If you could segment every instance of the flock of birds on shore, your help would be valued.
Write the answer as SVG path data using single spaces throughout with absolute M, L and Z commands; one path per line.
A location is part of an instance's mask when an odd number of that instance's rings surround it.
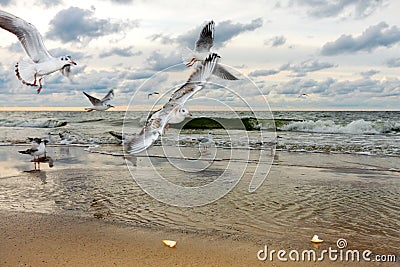
M 182 58 L 186 66 L 194 69 L 185 84 L 173 92 L 168 101 L 163 107 L 153 113 L 147 120 L 146 124 L 140 132 L 127 138 L 121 135 L 121 139 L 124 144 L 126 152 L 133 154 L 141 152 L 153 145 L 156 140 L 168 130 L 169 124 L 176 124 L 182 122 L 186 117 L 192 115 L 184 105 L 194 94 L 203 89 L 211 75 L 228 80 L 237 80 L 239 79 L 218 63 L 220 56 L 210 51 L 214 41 L 214 21 L 210 21 L 203 27 L 193 50 L 187 48 L 183 51 Z M 34 25 L 10 13 L 0 10 L 0 27 L 16 35 L 30 60 L 16 63 L 15 68 L 15 74 L 23 85 L 37 87 L 37 94 L 42 90 L 44 77 L 57 71 L 68 78 L 71 74 L 71 66 L 76 65 L 70 56 L 53 57 L 44 45 L 41 35 Z M 26 150 L 18 152 L 33 156 L 34 165 L 40 169 L 40 162 L 48 162 L 52 166 L 51 158 L 46 156 L 45 139 L 35 138 L 32 141 L 32 147 Z M 104 111 L 114 107 L 110 102 L 114 96 L 114 91 L 112 88 L 105 97 L 99 99 L 83 92 L 93 106 L 85 109 L 87 111 Z M 213 140 L 210 132 L 207 137 L 198 140 L 201 146 L 206 146 Z M 155 91 L 147 94 L 147 98 L 160 94 Z

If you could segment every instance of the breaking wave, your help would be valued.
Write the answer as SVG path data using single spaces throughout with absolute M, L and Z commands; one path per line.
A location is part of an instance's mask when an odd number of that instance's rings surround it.
M 378 121 L 376 122 L 362 120 L 356 120 L 344 125 L 338 124 L 331 120 L 319 120 L 315 121 L 311 120 L 305 121 L 297 121 L 291 122 L 278 128 L 279 131 L 285 131 L 319 133 L 342 134 L 378 134 L 400 132 L 400 123 L 395 122 L 391 121 Z
M 0 120 L 0 126 L 5 127 L 18 127 L 37 128 L 55 128 L 64 126 L 68 125 L 66 121 L 60 121 L 52 119 L 46 119 L 42 120 L 40 119 L 37 119 L 33 120 L 12 120 L 14 121 L 8 120 Z

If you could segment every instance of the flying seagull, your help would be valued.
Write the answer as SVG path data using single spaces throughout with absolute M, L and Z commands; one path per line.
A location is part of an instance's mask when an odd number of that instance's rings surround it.
M 31 86 L 39 86 L 36 93 L 40 93 L 42 86 L 42 81 L 44 76 L 59 70 L 64 76 L 69 77 L 71 70 L 71 65 L 76 65 L 76 63 L 68 56 L 53 57 L 48 51 L 44 45 L 41 35 L 35 26 L 18 17 L 4 11 L 0 9 L 0 27 L 16 35 L 23 47 L 27 55 L 30 57 L 31 61 L 25 61 L 17 62 L 15 66 L 15 72 L 17 77 L 24 85 Z
M 218 61 L 219 56 L 214 53 L 208 56 L 203 64 L 192 73 L 187 82 L 174 92 L 168 102 L 159 110 L 154 113 L 147 121 L 146 125 L 136 137 L 126 144 L 126 151 L 131 154 L 134 154 L 143 151 L 152 145 L 164 131 L 167 125 L 171 120 L 175 120 L 177 115 L 189 98 L 203 88 L 213 71 Z
M 302 94 L 301 94 L 297 97 L 299 98 L 303 98 L 308 97 L 308 94 L 304 93 Z
M 36 140 L 35 140 L 32 145 L 32 147 L 28 149 L 23 151 L 19 151 L 19 153 L 24 154 L 28 154 L 32 156 L 33 156 L 34 168 L 37 169 L 36 166 L 36 162 L 38 165 L 38 170 L 40 170 L 40 156 L 43 155 L 46 157 L 46 153 L 45 144 L 47 140 L 41 140 L 39 145 L 37 145 Z
M 182 56 L 183 60 L 187 67 L 191 67 L 192 66 L 197 67 L 204 63 L 204 59 L 207 57 L 210 52 L 211 47 L 213 46 L 214 38 L 214 21 L 209 21 L 203 28 L 197 41 L 196 41 L 194 50 L 189 49 L 191 48 L 186 48 Z M 223 79 L 230 80 L 238 80 L 238 78 L 236 77 L 218 63 L 214 70 L 213 74 Z
M 114 92 L 112 88 L 102 100 L 101 98 L 101 100 L 90 95 L 85 92 L 83 92 L 88 98 L 92 104 L 93 106 L 94 107 L 86 108 L 84 109 L 88 111 L 89 112 L 96 110 L 99 111 L 104 111 L 112 107 L 115 107 L 108 103 L 108 102 L 112 100 L 114 96 Z
M 155 95 L 159 95 L 159 93 L 157 92 L 153 92 L 148 94 L 148 98 L 149 100 L 150 96 Z

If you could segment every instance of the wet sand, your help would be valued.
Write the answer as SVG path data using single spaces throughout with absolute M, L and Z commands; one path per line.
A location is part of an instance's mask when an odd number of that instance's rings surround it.
M 276 258 L 272 261 L 259 261 L 256 254 L 263 246 L 247 240 L 239 240 L 166 230 L 154 230 L 137 227 L 132 228 L 122 224 L 111 224 L 92 219 L 85 219 L 77 217 L 59 216 L 31 213 L 0 212 L 1 233 L 0 254 L 0 266 L 7 266 L 345 266 L 395 266 L 395 262 L 382 264 L 359 262 L 334 262 L 326 260 L 322 262 L 280 262 Z M 176 248 L 168 248 L 161 243 L 162 238 L 166 238 L 179 241 Z
M 44 165 L 41 172 L 23 172 L 34 167 L 27 157 L 18 155 L 19 146 L 1 147 L 0 200 L 0 266 L 17 266 L 25 264 L 29 266 L 159 266 L 164 265 L 187 266 L 298 266 L 299 262 L 259 262 L 256 253 L 266 245 L 271 249 L 299 250 L 336 248 L 336 240 L 343 237 L 348 241 L 349 249 L 368 250 L 382 254 L 396 254 L 400 248 L 398 230 L 400 219 L 400 209 L 398 205 L 400 182 L 398 159 L 348 155 L 307 154 L 278 152 L 268 178 L 254 194 L 247 191 L 249 177 L 245 176 L 229 194 L 215 202 L 201 207 L 185 208 L 174 207 L 161 203 L 144 193 L 133 180 L 122 158 L 113 156 L 86 152 L 77 147 L 49 147 L 49 153 L 55 160 L 53 169 Z M 178 247 L 172 250 L 162 245 L 161 239 L 178 240 Z M 316 233 L 325 241 L 320 247 L 314 247 L 309 240 Z M 333 262 L 301 262 L 305 266 L 331 266 Z M 391 266 L 395 263 L 380 264 L 359 262 L 353 266 Z M 161 162 L 159 168 L 172 172 Z M 338 266 L 344 266 L 343 262 L 334 262 Z M 137 165 L 143 168 L 140 158 Z

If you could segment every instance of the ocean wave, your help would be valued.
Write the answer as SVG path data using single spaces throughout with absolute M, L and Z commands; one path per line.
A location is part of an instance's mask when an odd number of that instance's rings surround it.
M 42 120 L 38 119 L 40 120 L 12 120 L 14 121 L 8 120 L 0 120 L 0 126 L 5 127 L 18 127 L 37 128 L 55 128 L 65 126 L 66 126 L 68 122 L 55 120 L 53 119 Z
M 252 131 L 255 130 L 260 130 L 261 125 L 257 118 L 252 117 L 238 118 L 217 118 L 199 117 L 201 118 L 187 119 L 182 123 L 174 125 L 170 126 L 174 128 L 205 130 L 203 129 L 231 129 Z
M 319 120 L 315 121 L 311 120 L 305 121 L 297 121 L 291 122 L 278 128 L 278 130 L 285 131 L 319 133 L 342 134 L 379 134 L 395 132 L 400 132 L 400 123 L 388 121 L 383 122 L 379 121 L 376 122 L 361 120 L 356 120 L 344 125 L 338 124 L 331 120 Z

